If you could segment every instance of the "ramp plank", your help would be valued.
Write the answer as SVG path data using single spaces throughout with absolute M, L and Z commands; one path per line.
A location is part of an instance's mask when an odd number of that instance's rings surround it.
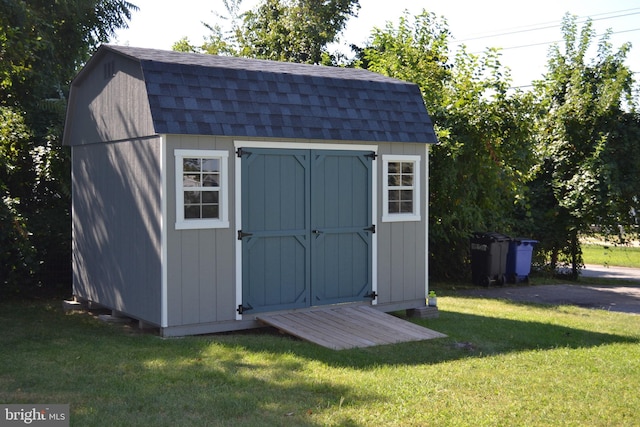
M 325 347 L 337 350 L 352 348 L 358 348 L 446 337 L 446 335 L 398 318 L 364 305 L 353 306 L 331 306 L 296 312 L 258 315 L 257 319 L 282 331 L 297 337 Z

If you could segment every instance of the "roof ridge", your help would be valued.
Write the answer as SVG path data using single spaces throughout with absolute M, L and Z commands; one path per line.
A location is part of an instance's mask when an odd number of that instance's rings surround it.
M 385 82 L 383 83 L 408 85 L 413 83 L 408 82 L 363 69 L 276 61 L 263 59 L 214 55 L 202 53 L 186 52 L 105 44 L 101 47 L 140 61 L 151 61 L 163 63 L 188 65 L 221 68 L 240 69 L 248 71 L 271 72 L 281 74 L 289 74 L 354 80 Z

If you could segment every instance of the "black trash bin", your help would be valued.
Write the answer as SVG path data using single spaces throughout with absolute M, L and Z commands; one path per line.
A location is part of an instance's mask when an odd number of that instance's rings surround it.
M 507 256 L 509 248 L 510 237 L 496 232 L 473 232 L 471 239 L 471 256 L 472 280 L 475 285 L 488 286 L 493 283 L 501 285 L 506 284 L 506 272 Z

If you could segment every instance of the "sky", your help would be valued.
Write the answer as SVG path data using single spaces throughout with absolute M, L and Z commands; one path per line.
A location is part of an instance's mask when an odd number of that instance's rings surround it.
M 502 64 L 511 69 L 512 86 L 528 88 L 533 80 L 540 79 L 546 70 L 548 52 L 552 42 L 559 42 L 562 38 L 560 23 L 566 12 L 579 17 L 579 22 L 591 17 L 597 36 L 610 29 L 613 33 L 610 39 L 615 50 L 627 41 L 633 44 L 626 63 L 636 74 L 636 80 L 640 80 L 640 0 L 540 0 L 527 2 L 514 0 L 450 0 L 446 1 L 418 0 L 360 0 L 361 8 L 357 17 L 350 19 L 341 37 L 344 46 L 351 44 L 364 45 L 374 27 L 383 28 L 390 21 L 395 24 L 406 9 L 413 17 L 425 9 L 445 18 L 452 34 L 450 46 L 453 52 L 460 43 L 465 43 L 468 52 L 480 53 L 489 47 L 502 48 Z M 169 50 L 175 42 L 186 36 L 193 45 L 200 45 L 209 31 L 202 23 L 215 24 L 225 24 L 216 14 L 227 15 L 222 0 L 128 0 L 141 9 L 133 14 L 128 29 L 120 30 L 110 43 L 116 44 Z M 243 0 L 241 10 L 249 10 L 260 0 Z M 591 57 L 596 56 L 595 46 Z

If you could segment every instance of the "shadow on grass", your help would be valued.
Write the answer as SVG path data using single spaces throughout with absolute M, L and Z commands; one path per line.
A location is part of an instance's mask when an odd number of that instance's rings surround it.
M 339 411 L 342 404 L 356 406 L 387 399 L 363 382 L 376 380 L 368 373 L 383 366 L 411 366 L 435 364 L 468 358 L 540 349 L 592 347 L 615 343 L 636 343 L 640 340 L 626 336 L 590 331 L 537 321 L 522 321 L 442 310 L 439 319 L 413 320 L 419 324 L 447 334 L 449 338 L 341 351 L 330 350 L 280 334 L 269 328 L 248 332 L 164 340 L 152 335 L 129 333 L 121 326 L 104 324 L 85 314 L 66 315 L 52 304 L 32 304 L 14 305 L 0 304 L 0 401 L 5 403 L 54 402 L 71 404 L 73 423 L 77 425 L 324 425 L 329 413 L 339 425 L 357 425 L 354 421 Z M 333 375 L 350 377 L 336 380 Z M 535 306 L 537 310 L 556 310 Z M 323 414 L 320 421 L 314 414 Z
M 315 378 L 309 368 L 310 361 L 298 356 L 296 350 L 286 345 L 293 342 L 296 347 L 309 348 L 308 344 L 267 333 L 205 336 L 180 339 L 162 339 L 154 335 L 132 332 L 127 326 L 103 323 L 86 313 L 63 314 L 59 303 L 18 303 L 0 305 L 0 403 L 27 403 L 50 402 L 70 404 L 72 425 L 186 426 L 191 425 L 244 426 L 287 425 L 306 426 L 325 425 L 313 415 L 334 411 L 337 425 L 357 425 L 348 416 L 337 413 L 342 404 L 357 405 L 381 398 L 375 393 L 335 381 L 328 377 Z
M 581 348 L 592 347 L 615 343 L 639 343 L 640 339 L 620 335 L 596 332 L 543 322 L 515 320 L 445 311 L 441 309 L 439 319 L 409 319 L 415 323 L 448 335 L 448 338 L 338 351 L 330 350 L 286 336 L 272 338 L 284 342 L 283 346 L 297 355 L 314 360 L 318 360 L 331 366 L 361 369 L 370 369 L 384 364 L 395 365 L 411 365 L 434 364 L 472 357 L 482 357 L 515 352 L 559 348 Z M 260 344 L 247 340 L 243 345 L 248 351 L 260 351 Z M 542 307 L 535 305 L 539 309 L 557 310 L 552 306 Z M 513 303 L 508 304 L 521 305 L 525 308 L 532 305 Z

